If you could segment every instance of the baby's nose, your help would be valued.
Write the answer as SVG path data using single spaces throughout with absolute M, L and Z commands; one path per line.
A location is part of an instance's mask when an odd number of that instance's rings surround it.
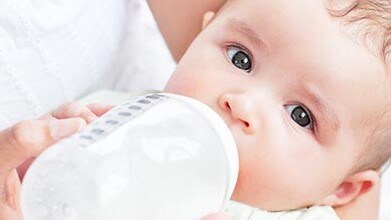
M 253 134 L 256 130 L 257 124 L 253 105 L 255 104 L 248 99 L 241 99 L 241 97 L 237 95 L 231 94 L 225 94 L 219 97 L 219 106 L 223 111 L 225 113 L 235 122 L 239 123 L 243 131 L 248 134 Z

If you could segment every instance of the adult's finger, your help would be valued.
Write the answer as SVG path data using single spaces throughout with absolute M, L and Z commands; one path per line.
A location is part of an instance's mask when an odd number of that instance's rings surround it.
M 23 181 L 25 174 L 32 163 L 33 163 L 35 159 L 36 158 L 32 157 L 30 158 L 25 161 L 19 166 L 16 169 L 19 176 L 20 181 Z
M 97 119 L 97 115 L 92 112 L 87 106 L 79 104 L 80 103 L 74 102 L 70 102 L 65 104 L 64 104 L 52 112 L 52 115 L 54 118 L 61 119 L 76 117 L 78 117 L 82 118 L 89 123 Z
M 30 120 L 22 121 L 7 129 L 0 132 L 0 172 L 9 171 L 17 167 L 30 158 L 38 155 L 49 146 L 58 140 L 77 132 L 86 125 L 85 119 L 77 118 L 69 118 L 71 119 L 53 120 L 49 121 L 41 120 Z
M 93 104 L 88 104 L 87 107 L 89 109 L 96 115 L 100 117 L 102 115 L 114 107 L 114 105 L 103 104 L 97 103 L 91 103 Z

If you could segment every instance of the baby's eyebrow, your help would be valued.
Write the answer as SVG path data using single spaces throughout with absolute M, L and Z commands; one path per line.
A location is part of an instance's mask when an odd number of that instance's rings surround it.
M 300 89 L 302 94 L 306 96 L 320 113 L 321 116 L 324 117 L 324 124 L 332 129 L 330 130 L 336 133 L 339 130 L 340 126 L 340 122 L 335 112 L 329 107 L 330 105 L 322 99 L 321 99 L 319 95 L 315 94 L 317 93 L 308 88 L 303 88 L 301 89 Z
M 251 43 L 261 49 L 263 49 L 267 52 L 268 47 L 267 46 L 264 41 L 262 41 L 260 37 L 258 35 L 250 25 L 236 18 L 228 18 L 228 26 L 232 31 L 237 32 L 241 34 L 247 38 Z

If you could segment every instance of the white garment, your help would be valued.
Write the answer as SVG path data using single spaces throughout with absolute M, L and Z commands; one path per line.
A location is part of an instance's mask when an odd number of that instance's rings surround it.
M 138 92 L 148 90 L 162 90 L 167 81 L 174 69 L 176 64 L 173 59 L 149 8 L 146 0 L 130 0 L 129 9 L 131 16 L 127 25 L 127 36 L 119 54 L 119 58 L 116 62 L 114 71 L 118 72 L 117 77 L 112 83 L 112 88 L 116 90 Z M 106 84 L 109 80 L 103 80 Z
M 339 220 L 339 218 L 331 207 L 325 206 L 315 206 L 308 208 L 290 211 L 272 212 L 265 211 L 255 208 L 248 206 L 244 204 L 233 201 L 228 201 L 224 209 L 224 213 L 228 215 L 230 219 L 239 220 Z
M 67 101 L 73 100 L 99 89 L 112 89 L 136 92 L 140 90 L 162 89 L 175 66 L 174 62 L 153 18 L 145 0 L 0 0 L 0 130 L 14 123 L 23 119 L 36 117 L 50 110 Z
M 390 220 L 391 218 L 391 171 L 391 167 L 388 167 L 383 174 L 381 178 L 381 188 L 380 209 L 380 213 L 379 220 Z
M 110 69 L 124 36 L 126 24 L 126 18 L 127 0 L 0 0 L 0 130 L 22 119 L 36 117 L 66 101 L 73 100 L 93 90 L 101 77 Z

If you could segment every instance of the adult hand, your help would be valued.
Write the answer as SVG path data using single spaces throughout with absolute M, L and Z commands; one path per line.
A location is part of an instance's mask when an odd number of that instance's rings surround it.
M 37 156 L 45 149 L 59 140 L 75 133 L 100 116 L 113 107 L 108 105 L 94 104 L 84 106 L 73 102 L 63 105 L 54 111 L 50 112 L 35 120 L 28 120 L 22 121 L 4 130 L 0 131 L 0 220 L 21 220 L 23 219 L 20 207 L 20 190 L 23 177 L 26 170 L 36 156 Z

